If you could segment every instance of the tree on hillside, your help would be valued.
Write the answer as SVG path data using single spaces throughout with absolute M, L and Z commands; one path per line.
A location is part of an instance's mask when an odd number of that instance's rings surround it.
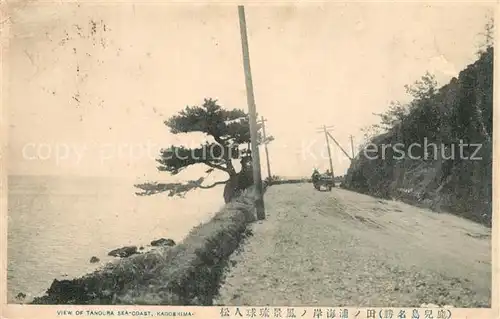
M 439 111 L 432 102 L 438 91 L 436 77 L 427 71 L 421 78 L 410 85 L 405 85 L 404 87 L 406 91 L 412 98 L 411 102 L 403 105 L 399 102 L 391 102 L 389 108 L 385 113 L 377 114 L 380 118 L 381 124 L 374 125 L 383 128 L 387 131 L 393 129 L 399 124 L 403 124 L 410 118 L 424 126 L 433 128 L 438 126 L 438 115 Z
M 407 93 L 413 97 L 414 101 L 432 98 L 437 92 L 437 82 L 434 75 L 433 75 L 427 71 L 420 79 L 416 81 L 411 85 L 406 85 L 404 86 Z
M 407 105 L 403 105 L 398 101 L 391 101 L 388 110 L 384 113 L 372 113 L 375 115 L 380 117 L 380 124 L 376 124 L 372 126 L 371 130 L 378 131 L 376 132 L 386 131 L 390 130 L 404 119 L 408 112 Z M 370 129 L 367 129 L 365 131 L 369 133 Z
M 382 133 L 381 126 L 379 125 L 369 125 L 361 129 L 361 131 L 363 134 L 364 141 L 358 146 L 358 152 L 360 152 L 364 150 L 374 137 Z
M 208 166 L 207 175 L 216 170 L 227 173 L 228 179 L 208 185 L 201 185 L 206 177 L 201 177 L 195 181 L 190 181 L 184 184 L 179 183 L 147 185 L 135 185 L 150 194 L 169 190 L 171 196 L 184 194 L 190 190 L 197 188 L 212 188 L 218 185 L 224 184 L 224 199 L 226 203 L 236 196 L 243 190 L 253 184 L 253 179 L 251 161 L 249 118 L 247 113 L 239 109 L 225 110 L 214 99 L 205 99 L 201 106 L 188 106 L 176 115 L 163 122 L 173 134 L 200 132 L 213 139 L 195 148 L 189 148 L 182 146 L 171 146 L 160 151 L 160 155 L 157 161 L 159 165 L 156 169 L 175 175 L 191 166 L 199 164 Z M 273 140 L 272 136 L 267 137 L 265 142 L 259 132 L 258 144 L 267 143 Z M 238 173 L 234 165 L 234 160 L 240 160 L 241 169 Z
M 408 106 L 409 110 L 405 120 L 406 122 L 404 126 L 407 129 L 403 131 L 404 144 L 409 145 L 412 143 L 423 143 L 426 137 L 429 141 L 436 141 L 440 129 L 442 119 L 440 107 L 436 102 L 436 98 L 438 91 L 437 82 L 434 75 L 427 72 L 420 78 L 411 85 L 405 85 L 406 92 L 411 95 L 413 99 Z
M 380 118 L 380 122 L 369 126 L 363 129 L 365 141 L 361 146 L 360 151 L 377 136 L 391 131 L 398 130 L 402 139 L 400 142 L 412 144 L 412 143 L 421 141 L 424 137 L 434 139 L 440 126 L 441 120 L 440 111 L 433 101 L 438 92 L 437 82 L 434 76 L 427 71 L 421 78 L 410 85 L 404 85 L 406 91 L 412 98 L 411 102 L 404 104 L 398 101 L 391 101 L 387 110 L 383 113 L 372 113 Z
M 485 53 L 488 49 L 493 47 L 494 43 L 494 20 L 493 15 L 491 15 L 486 19 L 488 19 L 485 25 L 483 30 L 480 34 L 483 38 L 480 43 L 477 51 L 477 55 L 480 56 Z

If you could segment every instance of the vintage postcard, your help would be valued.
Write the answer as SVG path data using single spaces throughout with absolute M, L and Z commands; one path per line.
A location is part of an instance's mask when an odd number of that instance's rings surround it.
M 399 318 L 418 319 L 499 318 L 498 269 L 498 188 L 498 167 L 493 159 L 498 155 L 498 114 L 492 110 L 498 103 L 498 73 L 494 67 L 499 11 L 497 2 L 377 2 L 311 2 L 35 1 L 4 1 L 0 3 L 2 128 L 1 168 L 2 220 L 2 318 L 291 318 Z

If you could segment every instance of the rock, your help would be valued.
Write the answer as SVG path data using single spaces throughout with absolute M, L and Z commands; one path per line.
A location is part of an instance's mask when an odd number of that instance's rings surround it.
M 90 260 L 90 263 L 96 263 L 100 261 L 100 259 L 98 257 L 94 256 L 92 256 Z
M 108 253 L 109 256 L 125 258 L 137 253 L 137 247 L 135 246 L 126 246 L 121 248 L 113 250 Z
M 140 249 L 138 250 L 144 250 L 144 247 L 142 246 L 138 248 Z
M 175 241 L 171 239 L 161 238 L 160 239 L 152 241 L 151 244 L 151 246 L 174 246 L 176 245 Z
M 54 279 L 54 280 L 47 292 L 50 295 L 55 295 L 61 298 L 71 299 L 85 294 L 85 288 L 82 282 L 75 280 L 60 280 Z
M 107 278 L 98 275 L 96 276 L 87 276 L 80 278 L 69 280 L 60 280 L 54 279 L 50 287 L 42 297 L 35 297 L 31 304 L 40 304 L 59 305 L 63 304 L 70 305 L 111 304 L 114 294 L 108 289 L 116 289 L 108 285 Z
M 21 292 L 16 296 L 16 299 L 24 299 L 26 296 L 27 295 Z

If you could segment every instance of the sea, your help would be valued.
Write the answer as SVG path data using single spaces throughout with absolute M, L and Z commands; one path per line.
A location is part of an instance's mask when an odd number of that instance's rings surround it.
M 222 188 L 192 190 L 183 198 L 169 197 L 164 193 L 148 196 L 138 196 L 134 193 L 139 190 L 133 186 L 136 180 L 112 177 L 48 176 L 28 176 L 10 175 L 8 179 L 8 244 L 7 295 L 9 303 L 29 302 L 33 298 L 44 294 L 54 279 L 72 279 L 94 271 L 115 258 L 107 255 L 110 250 L 129 245 L 148 247 L 151 241 L 161 238 L 170 238 L 177 242 L 182 241 L 193 227 L 209 221 L 223 205 Z M 92 256 L 100 259 L 100 263 L 89 263 Z M 15 297 L 20 293 L 25 294 L 25 298 L 21 300 Z

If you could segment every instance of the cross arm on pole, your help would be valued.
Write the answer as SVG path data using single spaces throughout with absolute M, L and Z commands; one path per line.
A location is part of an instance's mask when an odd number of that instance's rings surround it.
M 332 125 L 328 126 L 324 126 L 317 128 L 317 131 L 316 132 L 320 133 L 324 133 L 325 131 L 329 131 L 333 130 L 334 126 Z

